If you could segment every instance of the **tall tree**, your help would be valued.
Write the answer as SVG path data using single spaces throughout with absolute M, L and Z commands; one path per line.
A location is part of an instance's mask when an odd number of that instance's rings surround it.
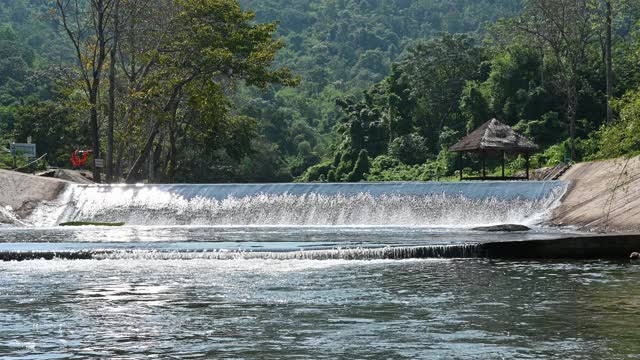
M 115 2 L 113 16 L 113 24 L 112 28 L 113 42 L 109 55 L 110 62 L 109 67 L 108 121 L 107 138 L 106 172 L 106 179 L 107 183 L 111 183 L 113 179 L 114 128 L 115 127 L 116 105 L 116 74 L 118 47 L 118 43 L 120 35 L 120 0 L 114 0 Z
M 576 120 L 578 108 L 578 88 L 581 81 L 579 70 L 587 58 L 587 49 L 597 34 L 597 30 L 592 24 L 593 13 L 598 6 L 597 0 L 525 0 L 523 11 L 519 17 L 509 22 L 512 29 L 523 33 L 544 44 L 546 49 L 552 56 L 558 69 L 556 81 L 560 89 L 566 96 L 566 107 L 571 143 L 571 159 L 576 160 L 575 140 L 576 134 Z
M 101 81 L 108 50 L 108 46 L 111 41 L 108 32 L 115 10 L 115 4 L 117 0 L 92 0 L 88 1 L 70 0 L 55 0 L 56 9 L 54 15 L 61 24 L 74 48 L 78 67 L 77 69 L 83 81 L 88 102 L 90 115 L 90 134 L 94 159 L 101 156 L 98 117 L 98 105 Z M 95 181 L 100 182 L 101 178 L 100 169 L 94 166 L 93 175 Z
M 429 147 L 433 149 L 439 149 L 440 134 L 446 125 L 451 127 L 458 123 L 460 117 L 459 104 L 459 99 L 467 81 L 483 80 L 479 65 L 485 60 L 482 48 L 478 46 L 474 39 L 466 35 L 444 34 L 440 37 L 417 45 L 409 49 L 406 57 L 401 64 L 401 69 L 411 85 L 411 95 L 415 100 L 419 108 L 415 123 L 420 127 L 424 137 L 429 139 Z
M 153 55 L 159 68 L 149 80 L 148 101 L 157 103 L 151 128 L 140 152 L 127 175 L 127 182 L 134 181 L 147 159 L 163 123 L 174 124 L 180 106 L 185 97 L 189 99 L 189 106 L 196 110 L 200 109 L 219 108 L 224 111 L 225 106 L 216 107 L 215 103 L 225 105 L 227 92 L 232 91 L 237 81 L 260 87 L 273 83 L 292 84 L 297 83 L 287 68 L 272 68 L 276 52 L 283 47 L 283 43 L 272 36 L 276 30 L 276 23 L 261 24 L 253 21 L 255 15 L 251 12 L 243 11 L 235 0 L 174 0 L 175 10 L 173 17 L 169 16 L 172 33 Z
M 118 73 L 122 78 L 124 90 L 120 100 L 123 108 L 123 118 L 118 127 L 117 145 L 115 151 L 114 176 L 119 179 L 125 170 L 126 154 L 135 154 L 137 135 L 146 124 L 150 113 L 150 107 L 144 96 L 154 82 L 150 80 L 158 69 L 157 54 L 167 42 L 172 30 L 170 24 L 175 13 L 175 7 L 172 0 L 127 0 L 120 3 L 119 26 L 117 46 Z
M 607 125 L 613 122 L 613 112 L 612 103 L 614 95 L 614 85 L 613 60 L 612 53 L 613 49 L 612 28 L 612 21 L 613 17 L 612 12 L 612 0 L 605 0 L 606 14 L 606 28 L 605 30 L 606 34 L 605 38 L 606 74 L 606 84 L 607 106 Z

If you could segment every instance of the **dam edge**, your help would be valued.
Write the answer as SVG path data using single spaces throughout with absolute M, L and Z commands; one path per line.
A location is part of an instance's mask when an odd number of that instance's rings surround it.
M 600 235 L 565 236 L 549 239 L 502 241 L 444 245 L 382 247 L 284 251 L 275 252 L 263 251 L 238 252 L 234 251 L 217 252 L 201 251 L 186 251 L 178 252 L 156 251 L 147 253 L 139 250 L 98 249 L 92 250 L 28 251 L 0 251 L 0 261 L 55 260 L 125 260 L 129 259 L 170 260 L 178 258 L 219 260 L 242 259 L 309 260 L 397 260 L 420 259 L 471 259 L 522 260 L 628 260 L 630 255 L 640 248 L 640 234 L 598 234 Z
M 639 159 L 637 158 L 578 164 L 560 179 L 568 183 L 567 190 L 559 200 L 559 204 L 546 224 L 585 231 L 585 235 L 576 236 L 570 235 L 551 239 L 489 242 L 477 243 L 472 255 L 468 250 L 454 250 L 457 245 L 453 245 L 447 250 L 452 256 L 440 253 L 434 254 L 428 247 L 414 248 L 410 251 L 414 258 L 427 257 L 443 258 L 474 257 L 496 259 L 626 259 L 633 252 L 640 250 L 640 217 L 635 216 L 638 200 L 633 195 L 638 187 Z M 0 170 L 0 204 L 2 208 L 11 207 L 21 219 L 32 213 L 39 203 L 54 200 L 70 186 L 80 186 L 67 181 L 41 177 Z M 56 257 L 64 254 L 52 254 L 34 253 L 32 257 L 23 253 L 24 259 Z M 3 213 L 0 208 L 0 223 L 10 223 L 12 218 L 3 218 Z M 625 168 L 630 173 L 622 177 L 618 168 Z M 0 254 L 0 259 L 9 260 L 8 254 Z M 407 258 L 407 254 L 396 258 Z M 85 258 L 93 255 L 84 253 Z

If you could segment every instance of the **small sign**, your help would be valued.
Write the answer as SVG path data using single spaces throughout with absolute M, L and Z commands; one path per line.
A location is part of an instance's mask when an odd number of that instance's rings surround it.
M 97 168 L 104 168 L 104 159 L 94 159 L 94 166 Z
M 36 144 L 27 144 L 17 143 L 13 143 L 10 145 L 10 149 L 12 156 L 16 156 L 21 155 L 25 156 L 29 158 L 35 158 L 36 156 Z

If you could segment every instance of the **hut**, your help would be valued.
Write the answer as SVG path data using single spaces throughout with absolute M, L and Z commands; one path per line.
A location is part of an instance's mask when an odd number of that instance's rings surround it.
M 517 133 L 510 127 L 502 123 L 496 119 L 492 119 L 485 123 L 462 139 L 456 144 L 450 147 L 448 151 L 460 153 L 459 169 L 461 180 L 529 180 L 529 168 L 530 164 L 529 159 L 530 154 L 538 149 L 538 146 L 525 137 Z M 505 153 L 524 154 L 526 161 L 526 177 L 505 177 Z M 482 176 L 464 178 L 463 173 L 463 153 L 476 153 L 480 155 L 482 163 Z M 502 177 L 486 177 L 486 158 L 489 156 L 501 156 L 502 162 Z

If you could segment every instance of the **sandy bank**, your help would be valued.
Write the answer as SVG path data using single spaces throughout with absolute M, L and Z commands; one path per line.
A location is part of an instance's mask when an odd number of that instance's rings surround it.
M 586 230 L 616 232 L 640 232 L 640 156 L 630 159 L 620 159 L 576 164 L 560 179 L 572 181 L 570 187 L 559 208 L 554 211 L 553 223 L 560 226 L 572 225 Z
M 4 208 L 8 207 L 20 217 L 27 217 L 41 201 L 50 201 L 56 198 L 69 182 L 57 179 L 34 176 L 10 171 L 0 170 L 0 206 Z M 3 216 L 0 212 L 0 222 L 3 222 Z M 10 222 L 5 219 L 4 222 Z

